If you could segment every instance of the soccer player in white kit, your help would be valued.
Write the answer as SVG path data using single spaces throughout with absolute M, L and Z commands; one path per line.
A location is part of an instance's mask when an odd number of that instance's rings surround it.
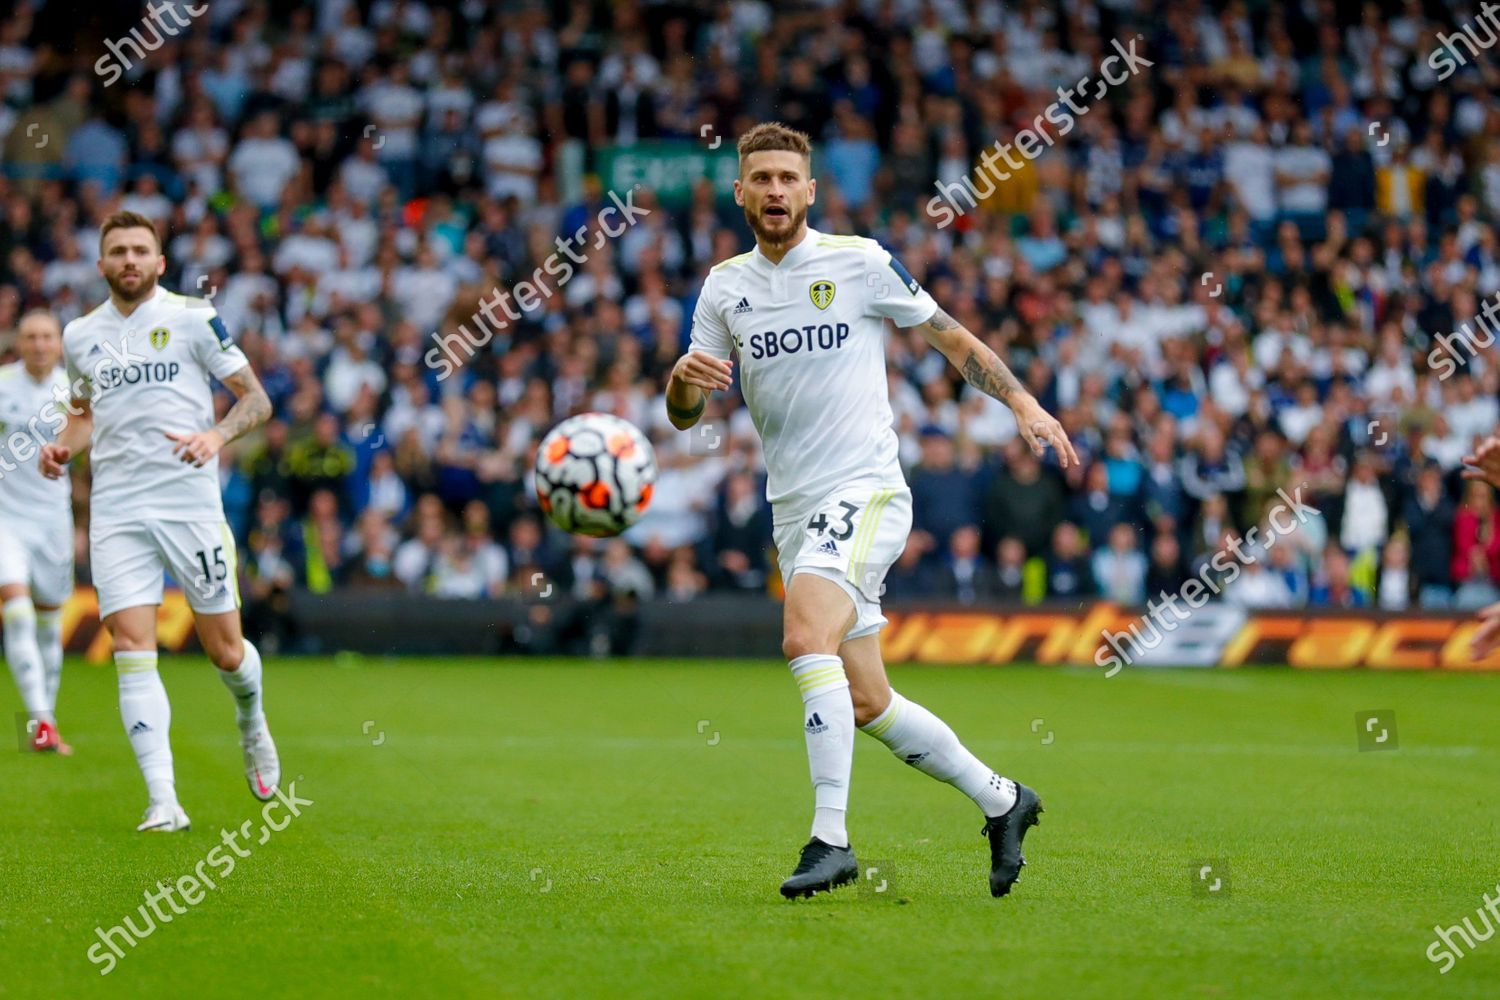
M 786 588 L 783 649 L 804 701 L 803 727 L 816 801 L 811 836 L 792 875 L 779 890 L 788 898 L 811 895 L 855 880 L 858 869 L 845 824 L 855 727 L 881 741 L 906 763 L 963 791 L 982 809 L 991 854 L 990 888 L 993 896 L 1007 895 L 1024 865 L 1021 840 L 1042 809 L 1035 791 L 1001 776 L 977 759 L 936 715 L 890 689 L 879 647 L 880 595 L 885 574 L 902 552 L 911 526 L 911 496 L 898 461 L 898 443 L 887 393 L 884 319 L 919 330 L 974 386 L 1011 406 L 1024 439 L 1037 455 L 1050 443 L 1064 468 L 1078 460 L 1061 425 L 1025 390 L 993 351 L 941 309 L 899 263 L 873 239 L 819 233 L 806 225 L 807 207 L 816 200 L 808 136 L 774 122 L 752 128 L 738 143 L 740 172 L 733 191 L 756 238 L 756 250 L 719 263 L 708 275 L 694 314 L 690 350 L 675 366 L 665 397 L 670 419 L 679 430 L 692 427 L 702 415 L 708 392 L 731 387 L 732 353 L 738 356 L 742 394 L 764 446 L 775 543 Z
M 169 736 L 170 706 L 157 669 L 156 623 L 165 569 L 182 585 L 203 647 L 235 700 L 247 781 L 256 798 L 269 801 L 276 793 L 281 768 L 262 708 L 262 663 L 258 652 L 241 632 L 235 543 L 224 517 L 218 475 L 218 452 L 228 443 L 266 420 L 272 410 L 266 393 L 209 302 L 167 292 L 157 284 L 166 266 L 157 232 L 149 218 L 124 211 L 108 217 L 101 228 L 100 272 L 110 287 L 110 300 L 66 327 L 62 342 L 70 383 L 70 420 L 55 442 L 42 449 L 40 464 L 45 476 L 62 477 L 66 464 L 86 447 L 91 448 L 92 485 L 90 527 L 91 565 L 101 616 L 114 641 L 122 720 L 147 784 L 149 803 L 139 831 L 187 830 L 190 821 L 177 799 Z M 237 399 L 223 419 L 215 423 L 210 376 L 226 385 Z
M 67 380 L 61 362 L 62 329 L 56 317 L 42 309 L 24 314 L 18 325 L 17 348 L 21 360 L 0 368 L 0 608 L 4 625 L 4 654 L 26 710 L 28 743 L 33 750 L 68 754 L 72 751 L 59 735 L 55 714 L 63 658 L 61 609 L 73 589 L 74 549 L 71 486 L 67 479 L 48 480 L 37 467 L 38 451 L 66 423 Z

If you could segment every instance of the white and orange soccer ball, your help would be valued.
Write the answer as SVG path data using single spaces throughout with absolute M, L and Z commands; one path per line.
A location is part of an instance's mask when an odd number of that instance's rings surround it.
M 650 503 L 658 471 L 654 451 L 647 437 L 633 424 L 611 414 L 592 412 L 570 417 L 553 428 L 541 442 L 535 462 L 535 485 L 541 508 L 560 529 L 576 534 L 597 537 L 616 536 L 638 521 Z

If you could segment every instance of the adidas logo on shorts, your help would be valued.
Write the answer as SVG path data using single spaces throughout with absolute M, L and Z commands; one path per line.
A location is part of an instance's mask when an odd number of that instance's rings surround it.
M 834 541 L 830 539 L 826 541 L 816 549 L 817 553 L 822 554 L 839 555 L 838 550 Z

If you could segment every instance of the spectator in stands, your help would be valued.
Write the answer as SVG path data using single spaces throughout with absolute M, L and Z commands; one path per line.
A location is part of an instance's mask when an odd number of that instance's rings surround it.
M 1085 552 L 1078 527 L 1070 522 L 1065 521 L 1058 524 L 1053 531 L 1050 551 L 1047 558 L 1047 596 L 1051 598 L 1076 600 L 1085 599 L 1096 593 L 1089 560 Z
M 1144 604 L 1146 597 L 1147 559 L 1139 549 L 1135 529 L 1127 523 L 1116 523 L 1108 531 L 1108 547 L 1095 552 L 1092 562 L 1092 574 L 1102 596 L 1121 605 L 1134 606 Z

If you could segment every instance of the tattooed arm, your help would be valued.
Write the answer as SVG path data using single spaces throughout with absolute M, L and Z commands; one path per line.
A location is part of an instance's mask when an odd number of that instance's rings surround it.
M 1079 460 L 1061 424 L 1043 409 L 995 352 L 940 308 L 929 320 L 918 326 L 925 339 L 945 356 L 961 373 L 969 385 L 1007 404 L 1015 415 L 1020 433 L 1035 454 L 1040 455 L 1049 442 L 1057 451 L 1059 462 L 1064 469 Z
M 201 466 L 216 456 L 225 445 L 265 422 L 271 414 L 271 404 L 267 394 L 250 366 L 247 365 L 222 380 L 236 397 L 236 402 L 219 423 L 209 430 L 197 433 L 181 433 L 167 432 L 166 436 L 174 442 L 173 453 L 179 455 L 182 461 Z

